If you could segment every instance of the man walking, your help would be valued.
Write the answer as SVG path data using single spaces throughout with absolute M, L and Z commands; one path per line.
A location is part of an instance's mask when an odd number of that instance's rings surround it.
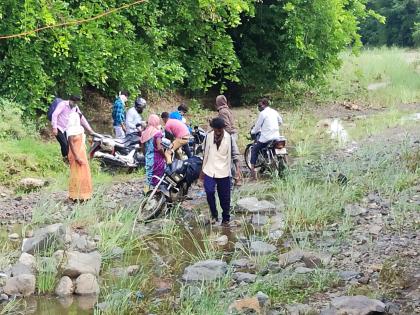
M 185 145 L 188 145 L 189 140 L 190 136 L 190 133 L 187 126 L 181 121 L 176 119 L 169 119 L 169 112 L 164 112 L 160 115 L 165 125 L 165 131 L 170 133 L 175 138 L 172 144 L 172 150 L 166 150 L 165 155 L 167 165 L 168 164 L 172 164 L 172 152 L 176 152 L 180 148 Z
M 228 105 L 226 97 L 224 95 L 220 95 L 216 97 L 216 109 L 218 112 L 218 117 L 224 120 L 224 121 L 226 125 L 225 130 L 234 138 L 237 143 L 238 139 L 238 132 L 236 126 L 235 128 L 235 123 L 233 114 Z
M 269 142 L 276 139 L 280 137 L 279 126 L 283 122 L 282 118 L 277 111 L 269 107 L 269 100 L 266 98 L 264 98 L 259 101 L 258 105 L 258 109 L 260 112 L 258 119 L 251 132 L 252 135 L 255 135 L 260 132 L 260 136 L 256 143 L 253 147 L 251 153 L 251 157 L 250 161 L 251 165 L 251 177 L 254 181 L 256 178 L 255 165 L 257 161 L 260 150 L 267 146 Z
M 115 101 L 113 107 L 112 113 L 113 123 L 114 132 L 116 137 L 117 138 L 121 139 L 125 137 L 125 133 L 126 129 L 124 124 L 125 120 L 125 104 L 128 99 L 129 95 L 130 94 L 126 91 L 122 91 L 124 92 L 120 92 L 118 97 Z
M 216 206 L 215 192 L 217 191 L 222 211 L 222 225 L 228 227 L 230 220 L 231 188 L 231 180 L 232 160 L 236 169 L 236 173 L 240 175 L 239 168 L 239 151 L 235 141 L 231 135 L 225 129 L 226 125 L 223 119 L 219 118 L 214 118 L 211 122 L 212 131 L 208 133 L 204 142 L 204 151 L 202 171 L 200 177 L 203 181 L 207 199 L 211 214 L 211 224 L 218 222 L 218 212 Z
M 64 161 L 67 161 L 67 158 L 69 150 L 68 141 L 66 131 L 70 115 L 72 111 L 78 112 L 81 116 L 81 124 L 90 135 L 93 131 L 86 119 L 81 113 L 77 105 L 82 99 L 78 96 L 71 95 L 68 100 L 64 100 L 57 104 L 57 106 L 52 114 L 51 119 L 52 129 L 53 133 L 60 145 L 61 149 L 61 153 Z

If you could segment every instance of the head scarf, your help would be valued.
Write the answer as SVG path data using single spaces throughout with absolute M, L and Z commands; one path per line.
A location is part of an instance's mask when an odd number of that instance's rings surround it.
M 228 104 L 227 106 L 227 100 L 225 96 L 224 95 L 220 95 L 216 97 L 216 109 L 218 110 L 223 107 L 226 106 L 227 108 Z
M 66 130 L 67 137 L 78 135 L 84 133 L 84 129 L 81 125 L 81 113 L 77 112 L 76 110 L 72 110 L 72 111 L 69 116 L 68 122 Z
M 141 143 L 144 143 L 148 141 L 155 136 L 156 133 L 160 131 L 159 130 L 158 128 L 160 124 L 160 120 L 159 116 L 153 114 L 149 116 L 148 120 L 148 124 L 146 129 L 142 132 L 141 139 L 140 138 Z

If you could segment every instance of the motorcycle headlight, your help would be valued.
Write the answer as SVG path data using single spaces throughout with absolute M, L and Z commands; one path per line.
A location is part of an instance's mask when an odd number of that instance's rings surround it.
M 183 178 L 183 176 L 181 174 L 175 173 L 171 175 L 171 178 L 177 183 L 179 183 Z

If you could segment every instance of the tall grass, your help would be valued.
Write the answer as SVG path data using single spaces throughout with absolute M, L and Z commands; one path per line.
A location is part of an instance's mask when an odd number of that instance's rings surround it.
M 417 61 L 409 60 L 405 50 L 400 48 L 384 48 L 365 49 L 357 57 L 349 53 L 351 52 L 343 53 L 342 57 L 343 61 L 342 67 L 332 75 L 329 80 L 330 94 L 331 99 L 350 100 L 369 104 L 377 107 L 388 106 L 404 103 L 418 102 L 420 99 L 420 75 L 418 67 L 420 63 L 420 53 L 418 50 L 418 57 Z M 385 82 L 387 86 L 376 90 L 368 90 L 369 84 Z

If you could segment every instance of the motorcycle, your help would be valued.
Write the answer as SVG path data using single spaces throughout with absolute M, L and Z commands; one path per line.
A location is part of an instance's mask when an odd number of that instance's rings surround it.
M 267 146 L 260 150 L 258 156 L 257 161 L 255 167 L 261 174 L 267 170 L 276 171 L 280 177 L 283 176 L 288 164 L 288 154 L 286 146 L 287 142 L 286 138 L 281 136 L 281 137 L 270 142 Z M 251 134 L 252 143 L 248 144 L 246 148 L 244 153 L 244 157 L 247 167 L 251 170 L 251 153 L 254 146 L 257 142 L 260 136 L 260 133 L 254 134 L 256 135 Z
M 204 150 L 203 145 L 204 140 L 206 136 L 206 132 L 201 127 L 195 126 L 191 133 L 191 137 L 189 143 L 190 149 L 193 155 L 198 155 L 202 154 Z
M 89 153 L 90 159 L 98 159 L 104 167 L 110 167 L 128 168 L 130 170 L 145 166 L 145 160 L 144 156 L 140 151 L 140 132 L 136 132 L 127 135 L 122 139 L 113 138 L 109 135 L 104 135 L 96 133 L 93 134 L 93 143 L 90 149 Z
M 163 211 L 166 208 L 165 214 L 175 203 L 183 201 L 187 197 L 188 191 L 191 186 L 199 177 L 202 165 L 202 157 L 194 156 L 186 160 L 173 159 L 172 164 L 167 167 L 162 177 L 152 176 L 158 180 L 157 185 L 151 190 L 147 192 L 140 205 L 137 217 L 137 221 L 146 222 L 158 217 Z M 163 138 L 162 141 L 162 145 L 167 149 L 170 147 L 170 140 Z

